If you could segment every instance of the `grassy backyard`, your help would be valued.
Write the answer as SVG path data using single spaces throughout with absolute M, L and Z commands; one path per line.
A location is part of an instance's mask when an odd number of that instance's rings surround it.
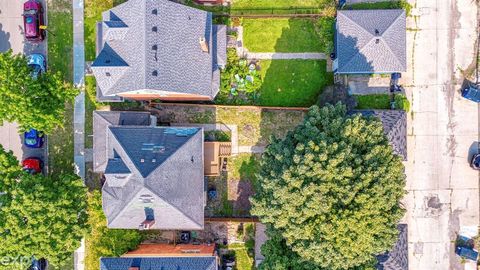
M 62 73 L 66 81 L 72 81 L 72 74 L 73 70 L 72 66 L 73 56 L 73 19 L 71 1 L 65 0 L 53 0 L 49 2 L 48 15 L 49 29 L 54 35 L 48 35 L 48 65 L 51 70 Z M 73 104 L 66 104 L 66 110 L 65 115 L 59 116 L 65 119 L 63 128 L 58 128 L 48 137 L 49 143 L 49 174 L 57 174 L 63 172 L 73 172 L 74 168 L 73 163 Z
M 405 9 L 407 15 L 409 15 L 412 8 L 412 6 L 405 0 L 401 0 L 399 1 L 389 1 L 373 2 L 369 2 L 352 4 L 347 6 L 348 9 L 358 10 L 375 9 Z
M 180 123 L 199 123 L 204 124 L 219 123 L 237 125 L 238 129 L 239 146 L 267 145 L 269 136 L 284 137 L 288 131 L 293 130 L 297 125 L 303 121 L 305 111 L 299 110 L 275 110 L 243 108 L 239 107 L 203 106 L 173 105 L 162 104 L 161 108 L 161 112 L 158 116 L 161 122 Z
M 244 19 L 243 22 L 244 31 L 243 38 L 245 47 L 252 52 L 318 52 L 322 51 L 322 44 L 321 44 L 315 28 L 315 21 L 311 19 Z
M 260 91 L 260 96 L 258 101 L 258 105 L 267 106 L 307 107 L 313 105 L 316 101 L 324 86 L 329 85 L 333 83 L 333 74 L 326 72 L 326 60 L 264 60 L 260 62 L 262 67 L 261 72 L 263 82 Z
M 233 8 L 278 8 L 299 7 L 321 7 L 334 1 L 330 0 L 235 0 L 232 5 Z

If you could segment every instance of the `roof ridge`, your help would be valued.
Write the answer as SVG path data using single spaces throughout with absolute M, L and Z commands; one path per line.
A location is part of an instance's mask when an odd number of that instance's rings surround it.
M 403 11 L 399 13 L 399 14 L 391 24 L 385 30 L 382 36 L 382 40 L 384 40 L 383 37 L 392 27 L 392 26 L 396 24 L 401 16 L 405 13 L 404 9 Z M 389 45 L 386 41 L 384 41 L 387 46 L 388 49 L 393 55 L 397 61 L 397 63 L 402 63 L 398 58 L 396 54 L 394 53 Z M 407 68 L 406 66 L 405 68 Z

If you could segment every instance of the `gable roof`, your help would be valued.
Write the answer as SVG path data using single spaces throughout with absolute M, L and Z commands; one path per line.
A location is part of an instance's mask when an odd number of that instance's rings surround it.
M 376 268 L 379 270 L 408 270 L 408 228 L 407 224 L 399 224 L 398 226 L 399 234 L 398 239 L 395 245 L 392 250 L 381 255 L 377 256 L 378 263 Z
M 406 112 L 402 110 L 356 110 L 352 113 L 359 113 L 365 116 L 373 116 L 378 117 L 382 123 L 384 130 L 384 132 L 390 143 L 392 147 L 395 154 L 400 156 L 403 160 L 407 160 L 407 119 Z
M 336 33 L 336 52 L 338 63 L 336 72 L 340 73 L 381 73 L 402 72 L 406 71 L 406 22 L 405 11 L 400 9 L 396 10 L 341 10 L 337 12 Z
M 169 92 L 184 94 L 194 94 L 213 98 L 219 91 L 219 76 L 214 75 L 224 63 L 226 52 L 226 28 L 222 27 L 218 28 L 213 26 L 211 13 L 200 10 L 166 0 L 130 0 L 102 13 L 103 23 L 97 25 L 98 31 L 97 42 L 102 46 L 101 50 L 92 65 L 92 70 L 97 80 L 101 96 L 114 96 L 121 93 L 152 92 L 164 93 Z M 209 52 L 203 52 L 200 45 L 199 39 L 205 39 L 208 45 Z
M 161 269 L 164 270 L 217 270 L 216 257 L 212 256 L 207 257 L 172 257 L 126 258 L 123 257 L 119 258 L 100 258 L 100 270 L 129 270 L 129 267 L 137 267 L 141 270 Z
M 122 114 L 122 112 L 109 112 L 106 116 L 111 122 L 106 120 L 102 112 L 94 112 L 94 160 L 97 171 L 104 172 L 106 181 L 102 189 L 103 208 L 109 228 L 123 228 L 137 229 L 142 222 L 151 218 L 155 219 L 154 229 L 203 229 L 204 209 L 203 147 L 203 131 L 199 128 L 160 127 L 140 125 L 117 125 L 121 117 L 115 117 L 111 114 Z M 98 164 L 99 160 L 106 164 Z M 125 119 L 131 116 L 127 113 Z

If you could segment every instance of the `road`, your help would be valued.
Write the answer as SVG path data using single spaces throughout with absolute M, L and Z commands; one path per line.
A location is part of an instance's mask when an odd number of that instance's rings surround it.
M 23 19 L 22 15 L 23 11 L 23 1 L 0 0 L 0 52 L 3 52 L 12 49 L 14 53 L 23 53 L 27 55 L 34 53 L 40 53 L 47 56 L 47 41 L 45 40 L 39 44 L 35 44 L 25 41 L 23 33 Z M 46 143 L 42 149 L 34 149 L 25 147 L 23 143 L 23 134 L 19 134 L 18 129 L 18 125 L 15 123 L 4 123 L 0 128 L 0 144 L 4 146 L 7 149 L 13 151 L 15 155 L 20 161 L 28 157 L 40 157 L 44 162 L 45 166 L 47 166 L 48 160 L 46 157 Z M 42 4 L 45 10 L 45 15 L 47 8 L 45 2 L 42 0 Z
M 407 186 L 408 193 L 404 203 L 407 210 L 405 221 L 408 225 L 409 270 L 430 270 L 477 269 L 472 261 L 462 264 L 454 252 L 454 242 L 458 233 L 467 232 L 476 233 L 479 223 L 479 174 L 468 166 L 469 157 L 478 150 L 479 126 L 479 112 L 478 105 L 462 98 L 459 92 L 465 71 L 474 64 L 475 43 L 477 36 L 477 7 L 474 0 L 410 0 L 417 7 L 411 12 L 418 17 L 410 16 L 407 21 L 407 36 L 408 70 L 404 77 L 407 93 L 412 104 L 412 111 L 409 115 L 408 140 L 408 162 L 406 162 Z

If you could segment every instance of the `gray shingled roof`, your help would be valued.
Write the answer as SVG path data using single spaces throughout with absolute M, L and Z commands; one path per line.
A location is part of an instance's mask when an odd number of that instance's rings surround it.
M 394 247 L 391 251 L 381 255 L 377 256 L 378 263 L 376 268 L 379 270 L 408 270 L 408 228 L 407 224 L 399 224 L 398 227 L 399 233 L 399 237 Z
M 405 111 L 401 110 L 356 110 L 351 113 L 359 113 L 365 116 L 374 116 L 379 118 L 383 125 L 385 134 L 393 148 L 393 152 L 398 155 L 404 160 L 407 160 L 407 116 Z
M 138 258 L 100 258 L 100 270 L 127 270 L 131 267 L 139 267 L 140 270 L 189 270 L 216 270 L 218 269 L 215 257 L 211 256 L 212 257 L 160 257 Z
M 212 13 L 196 9 L 166 0 L 131 0 L 102 13 L 103 23 L 98 24 L 97 39 L 100 39 L 101 50 L 92 65 L 92 70 L 96 78 L 101 97 L 105 98 L 122 93 L 150 93 L 165 94 L 169 92 L 207 96 L 213 99 L 219 90 L 219 76 L 214 75 L 226 60 L 226 26 L 212 26 Z M 205 38 L 208 44 L 209 49 L 208 53 L 201 51 L 199 38 Z
M 381 73 L 406 72 L 406 19 L 404 10 L 341 10 L 337 12 L 336 33 L 336 45 L 337 67 L 336 72 L 341 73 Z
M 102 189 L 103 209 L 107 219 L 108 227 L 114 228 L 137 229 L 148 215 L 153 215 L 155 222 L 154 229 L 203 229 L 204 209 L 203 147 L 203 132 L 200 128 L 162 127 L 146 126 L 146 113 L 120 112 L 94 112 L 94 154 L 95 170 L 105 174 L 106 181 Z M 139 120 L 131 121 L 136 113 Z

